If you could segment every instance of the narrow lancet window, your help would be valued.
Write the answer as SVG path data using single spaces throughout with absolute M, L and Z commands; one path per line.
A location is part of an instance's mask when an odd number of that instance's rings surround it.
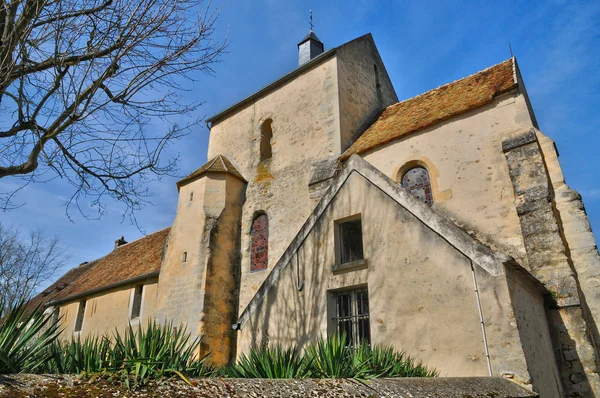
M 411 194 L 431 207 L 433 203 L 431 185 L 428 171 L 423 167 L 418 166 L 410 169 L 403 175 L 401 183 L 403 188 L 410 192 Z
M 263 161 L 272 157 L 272 153 L 271 140 L 273 136 L 272 127 L 272 119 L 267 119 L 261 126 L 260 153 L 260 161 Z
M 268 242 L 269 238 L 268 217 L 266 214 L 261 214 L 256 217 L 252 225 L 252 232 L 251 261 L 250 270 L 251 272 L 264 270 L 268 268 Z

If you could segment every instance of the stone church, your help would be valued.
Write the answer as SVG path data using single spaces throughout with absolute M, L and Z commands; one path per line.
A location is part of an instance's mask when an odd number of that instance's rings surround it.
M 410 99 L 399 101 L 370 33 L 328 51 L 312 30 L 298 45 L 299 67 L 210 118 L 209 161 L 176 184 L 180 196 L 172 226 L 128 244 L 122 237 L 108 255 L 72 269 L 32 301 L 63 320 L 63 338 L 83 337 L 156 320 L 187 328 L 194 336 L 202 336 L 202 353 L 211 352 L 211 361 L 220 366 L 252 348 L 275 344 L 303 346 L 307 342 L 336 331 L 346 332 L 352 345 L 362 342 L 393 345 L 440 371 L 441 376 L 503 376 L 540 393 L 542 397 L 599 396 L 600 256 L 579 194 L 566 185 L 554 142 L 540 131 L 515 57 Z

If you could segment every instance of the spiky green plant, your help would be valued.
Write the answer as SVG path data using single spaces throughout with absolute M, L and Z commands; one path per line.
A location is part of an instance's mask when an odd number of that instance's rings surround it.
M 26 372 L 35 372 L 43 366 L 50 358 L 50 347 L 56 340 L 61 331 L 59 327 L 59 321 L 53 321 L 51 316 L 42 312 L 40 306 L 30 311 L 26 311 L 26 303 L 22 302 L 15 307 L 9 310 L 0 322 L 0 374 Z M 4 303 L 0 301 L 0 308 L 4 308 Z
M 198 367 L 205 361 L 206 357 L 195 359 L 200 343 L 200 337 L 190 341 L 190 335 L 185 328 L 173 328 L 172 324 L 160 325 L 155 322 L 149 322 L 147 327 L 135 331 L 130 325 L 123 337 L 116 331 L 114 338 L 114 345 L 110 353 L 110 361 L 114 370 L 118 370 L 124 374 L 126 384 L 132 388 L 145 384 L 150 380 L 173 374 L 177 375 L 187 382 L 184 374 L 191 370 L 198 371 Z
M 110 340 L 104 336 L 89 336 L 84 339 L 72 339 L 69 343 L 56 341 L 50 348 L 51 358 L 43 367 L 44 373 L 68 373 L 72 374 L 101 372 L 111 368 L 110 353 L 112 348 Z
M 345 334 L 335 333 L 327 337 L 320 337 L 316 343 L 309 344 L 305 349 L 305 355 L 310 364 L 308 371 L 310 377 L 323 378 L 349 378 L 364 379 L 369 377 L 367 363 L 368 358 L 359 357 L 353 349 L 347 346 Z
M 429 369 L 421 364 L 421 362 L 417 362 L 410 356 L 401 351 L 399 352 L 395 351 L 393 347 L 382 345 L 375 345 L 371 347 L 364 345 L 358 350 L 361 356 L 368 358 L 367 365 L 369 369 L 369 377 L 374 378 L 387 377 L 387 378 L 410 377 L 437 377 L 438 371 L 434 369 Z
M 171 324 L 160 325 L 155 322 L 149 322 L 145 328 L 137 328 L 130 325 L 122 335 L 116 330 L 112 336 L 89 336 L 84 339 L 74 339 L 67 343 L 55 342 L 49 349 L 49 359 L 41 369 L 46 373 L 102 374 L 111 378 L 121 380 L 132 390 L 149 382 L 162 377 L 176 375 L 187 382 L 186 376 L 202 377 L 212 375 L 215 370 L 203 364 L 208 355 L 198 358 L 197 353 L 200 342 L 199 338 L 190 340 L 190 335 L 184 328 L 176 330 Z
M 271 379 L 290 378 L 301 378 L 306 377 L 306 362 L 298 352 L 295 347 L 285 348 L 279 345 L 269 348 L 251 349 L 248 354 L 242 354 L 236 362 L 225 369 L 225 373 L 228 377 L 237 378 L 267 378 Z

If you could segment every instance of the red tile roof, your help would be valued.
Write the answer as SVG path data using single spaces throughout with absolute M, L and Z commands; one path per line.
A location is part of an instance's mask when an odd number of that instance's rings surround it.
M 347 159 L 353 154 L 361 153 L 439 122 L 492 102 L 496 96 L 516 88 L 514 59 L 512 58 L 470 76 L 445 85 L 420 95 L 387 107 L 376 119 L 340 157 L 341 160 Z
M 31 307 L 57 300 L 62 301 L 71 297 L 112 285 L 119 282 L 154 273 L 160 270 L 163 248 L 170 229 L 166 228 L 137 240 L 118 247 L 106 256 L 72 269 L 60 278 L 48 288 L 30 301 L 27 306 Z

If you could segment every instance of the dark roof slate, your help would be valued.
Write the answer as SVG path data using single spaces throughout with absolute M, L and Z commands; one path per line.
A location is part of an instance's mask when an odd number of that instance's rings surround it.
M 223 173 L 227 173 L 235 176 L 245 182 L 248 182 L 237 169 L 224 155 L 218 155 L 213 158 L 208 161 L 208 162 L 192 173 L 179 181 L 177 183 L 178 188 L 210 172 Z

